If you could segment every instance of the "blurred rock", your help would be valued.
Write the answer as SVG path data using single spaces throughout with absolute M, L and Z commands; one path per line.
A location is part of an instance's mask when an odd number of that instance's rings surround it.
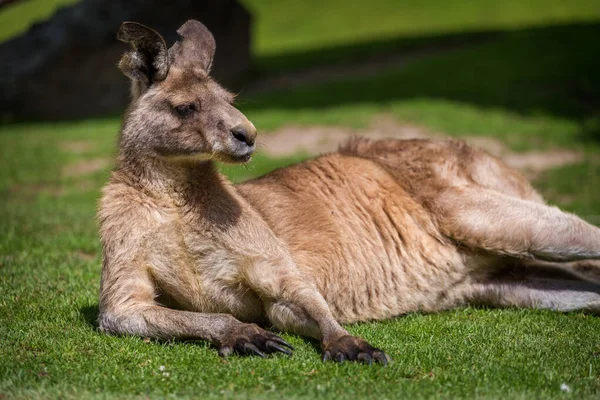
M 129 20 L 146 24 L 161 33 L 170 46 L 177 38 L 176 29 L 188 19 L 196 19 L 204 23 L 214 34 L 217 44 L 217 51 L 212 74 L 225 85 L 230 85 L 242 76 L 250 64 L 250 14 L 235 0 L 111 0 L 83 0 L 73 6 L 62 8 L 48 21 L 32 26 L 29 31 L 0 45 L 0 113 L 4 119 L 43 119 L 47 120 L 72 119 L 122 113 L 128 101 L 129 83 L 116 66 L 122 54 L 129 47 L 116 40 L 116 33 L 122 21 Z

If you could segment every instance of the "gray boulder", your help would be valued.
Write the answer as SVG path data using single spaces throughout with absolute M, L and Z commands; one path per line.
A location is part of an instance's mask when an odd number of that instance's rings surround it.
M 204 23 L 214 35 L 217 43 L 217 51 L 212 73 L 218 80 L 226 85 L 234 83 L 241 78 L 250 65 L 250 14 L 235 0 L 83 0 L 73 6 L 62 8 L 48 21 L 34 25 L 27 32 L 0 45 L 0 109 L 3 119 L 40 119 L 49 120 L 85 118 L 121 113 L 128 102 L 128 81 L 115 66 L 128 46 L 116 40 L 116 33 L 121 23 L 126 20 L 139 22 L 149 26 L 161 33 L 169 45 L 178 39 L 176 29 L 188 19 L 196 19 Z

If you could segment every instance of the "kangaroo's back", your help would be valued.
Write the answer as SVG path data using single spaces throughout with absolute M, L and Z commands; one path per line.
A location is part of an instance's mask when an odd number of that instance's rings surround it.
M 475 184 L 481 187 L 499 191 L 512 196 L 541 201 L 541 198 L 525 177 L 515 169 L 511 168 L 500 159 L 478 149 L 468 146 L 463 140 L 449 139 L 373 140 L 362 138 L 353 138 L 340 146 L 340 153 L 370 159 L 382 166 L 400 182 L 407 191 L 421 201 L 426 201 L 428 196 L 435 196 L 446 188 L 469 184 Z
M 376 160 L 356 155 L 333 153 L 300 164 L 275 171 L 261 178 L 237 186 L 238 190 L 259 212 L 278 237 L 287 243 L 298 266 L 314 277 L 337 319 L 346 322 L 389 318 L 415 309 L 428 310 L 440 309 L 439 294 L 458 282 L 465 279 L 466 269 L 460 252 L 440 234 L 430 211 L 417 202 L 398 179 Z

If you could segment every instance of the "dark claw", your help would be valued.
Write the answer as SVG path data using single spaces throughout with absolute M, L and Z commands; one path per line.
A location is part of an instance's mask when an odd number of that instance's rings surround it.
M 228 346 L 224 346 L 219 349 L 219 356 L 226 358 L 233 352 L 233 350 L 232 348 Z
M 381 351 L 377 351 L 373 353 L 373 358 L 376 362 L 377 361 L 385 366 L 386 365 L 391 361 L 391 357 L 388 356 L 385 352 Z
M 323 340 L 323 350 L 322 361 L 332 359 L 340 364 L 346 361 L 356 362 L 360 362 L 364 364 L 371 365 L 376 362 L 386 365 L 391 361 L 391 358 L 381 350 L 373 347 L 363 339 L 349 335 L 345 335 L 331 340 Z
M 292 352 L 290 349 L 283 347 L 276 343 L 270 340 L 268 340 L 265 345 L 268 350 L 274 351 L 278 351 L 284 353 L 289 356 L 293 355 L 292 354 Z
M 358 357 L 357 358 L 358 361 L 368 365 L 372 365 L 372 357 L 367 353 L 359 353 Z
M 245 343 L 243 346 L 245 352 L 248 353 L 252 352 L 253 353 L 263 358 L 267 357 L 265 355 L 265 354 L 260 351 L 254 344 L 250 343 Z
M 290 344 L 281 338 L 277 336 L 275 336 L 269 339 L 269 340 L 278 344 L 286 347 L 290 349 L 290 350 L 294 350 L 294 347 Z

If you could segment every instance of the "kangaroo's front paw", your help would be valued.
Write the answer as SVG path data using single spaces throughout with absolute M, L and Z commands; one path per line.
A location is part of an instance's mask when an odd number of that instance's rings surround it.
M 277 352 L 281 352 L 291 356 L 294 347 L 278 336 L 261 328 L 254 324 L 242 324 L 230 332 L 222 339 L 218 345 L 219 349 L 219 356 L 226 357 L 235 352 L 245 355 L 257 355 L 264 358 L 266 354 Z
M 322 361 L 332 360 L 342 364 L 345 360 L 356 361 L 371 365 L 374 361 L 386 365 L 392 360 L 384 351 L 373 347 L 368 343 L 362 339 L 349 335 L 345 335 L 323 344 Z

